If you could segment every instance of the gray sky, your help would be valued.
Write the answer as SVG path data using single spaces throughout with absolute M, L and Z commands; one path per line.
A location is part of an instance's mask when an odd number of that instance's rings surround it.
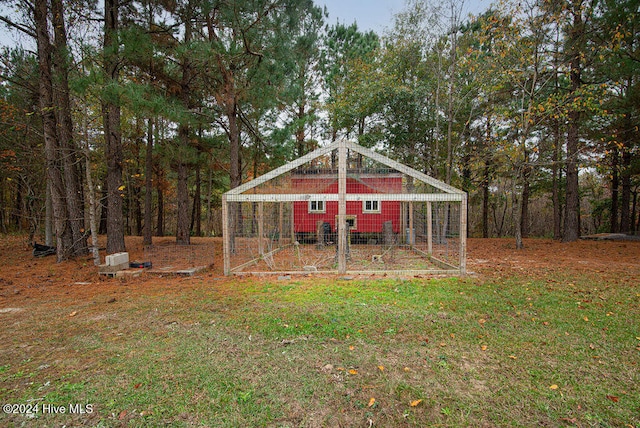
M 403 10 L 405 5 L 405 0 L 316 0 L 316 4 L 321 6 L 326 5 L 329 13 L 328 24 L 333 25 L 338 21 L 344 24 L 349 25 L 356 21 L 360 30 L 363 31 L 373 30 L 381 36 L 386 28 L 390 28 L 393 24 L 393 15 Z M 469 13 L 477 14 L 487 9 L 493 0 L 465 0 L 465 11 L 463 15 L 465 16 Z

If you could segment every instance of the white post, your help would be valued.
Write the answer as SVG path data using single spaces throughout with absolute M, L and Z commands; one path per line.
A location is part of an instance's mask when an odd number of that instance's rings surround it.
M 264 234 L 264 202 L 260 201 L 258 204 L 258 252 L 262 257 L 264 254 L 264 244 L 263 240 Z
M 283 202 L 279 202 L 279 222 L 278 231 L 279 237 L 278 239 L 279 243 L 279 247 L 282 247 L 283 243 L 283 237 L 284 233 L 283 228 Z
M 408 238 L 408 243 L 410 248 L 413 248 L 415 244 L 414 229 L 414 220 L 413 203 L 411 200 L 408 205 L 409 213 L 409 230 L 407 238 Z
M 230 252 L 231 240 L 229 228 L 228 204 L 226 195 L 222 195 L 222 221 L 223 243 L 223 268 L 225 276 L 230 274 Z
M 432 226 L 433 219 L 432 206 L 432 202 L 427 202 L 427 233 L 428 249 L 427 251 L 430 256 L 433 252 L 433 224 Z
M 462 275 L 466 274 L 466 261 L 467 239 L 467 194 L 465 193 L 461 202 L 460 207 L 460 269 Z
M 338 272 L 342 274 L 346 273 L 346 252 L 347 248 L 346 223 L 346 187 L 347 164 L 346 145 L 344 140 L 341 140 L 339 144 L 338 153 L 339 158 L 338 171 L 338 223 L 337 227 L 338 231 Z

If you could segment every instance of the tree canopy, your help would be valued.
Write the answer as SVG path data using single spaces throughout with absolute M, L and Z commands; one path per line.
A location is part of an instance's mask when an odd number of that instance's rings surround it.
M 192 234 L 220 235 L 220 198 L 223 192 L 338 138 L 347 137 L 466 191 L 470 194 L 469 233 L 478 236 L 514 236 L 519 247 L 526 236 L 549 236 L 570 241 L 590 232 L 634 232 L 640 228 L 638 193 L 640 186 L 640 99 L 639 6 L 636 0 L 499 1 L 477 16 L 461 16 L 458 0 L 436 5 L 424 0 L 411 0 L 395 18 L 393 27 L 383 34 L 360 30 L 356 23 L 327 24 L 327 11 L 308 0 L 219 1 L 215 0 L 105 0 L 98 9 L 96 1 L 2 0 L 1 24 L 21 37 L 23 45 L 2 47 L 0 71 L 0 232 L 28 231 L 32 237 L 57 246 L 59 260 L 87 253 L 89 230 L 108 234 L 108 252 L 124 251 L 124 234 L 145 234 L 145 243 L 151 243 L 152 235 L 175 234 L 177 242 L 187 244 Z

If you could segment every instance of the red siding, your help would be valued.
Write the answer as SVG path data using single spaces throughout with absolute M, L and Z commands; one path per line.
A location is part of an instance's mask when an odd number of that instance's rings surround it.
M 347 201 L 347 216 L 356 216 L 356 227 L 354 232 L 365 233 L 377 233 L 382 232 L 383 223 L 391 220 L 395 234 L 399 232 L 400 224 L 400 201 L 380 201 L 380 213 L 363 213 L 363 201 Z M 332 230 L 336 230 L 336 217 L 338 213 L 338 201 L 330 201 L 325 203 L 325 213 L 309 213 L 308 201 L 294 202 L 294 226 L 296 232 L 315 233 L 317 221 L 328 222 L 331 226 Z M 360 180 L 347 178 L 347 193 L 354 194 L 364 194 L 401 193 L 402 185 L 401 177 L 385 176 L 365 177 Z M 294 179 L 294 186 L 303 191 L 314 187 L 312 178 L 307 176 L 303 178 Z M 314 191 L 313 193 L 338 194 L 338 185 L 337 180 L 321 191 Z M 373 196 L 371 200 L 377 200 Z

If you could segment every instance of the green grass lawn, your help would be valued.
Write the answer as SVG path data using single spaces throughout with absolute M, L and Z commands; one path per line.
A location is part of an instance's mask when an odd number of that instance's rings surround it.
M 31 415 L 0 414 L 0 426 L 267 426 L 271 427 L 360 426 L 531 426 L 640 427 L 640 289 L 622 273 L 612 278 L 587 274 L 568 277 L 556 273 L 535 279 L 508 276 L 497 279 L 468 278 L 392 280 L 291 279 L 239 279 L 234 283 L 204 277 L 190 279 L 189 286 L 151 295 L 127 292 L 126 284 L 114 303 L 98 293 L 94 300 L 56 308 L 35 304 L 20 312 L 2 315 L 3 326 L 0 367 L 0 395 L 2 403 L 39 404 L 39 412 Z M 69 404 L 90 404 L 91 413 L 69 414 Z M 66 407 L 66 414 L 42 413 L 44 404 Z

